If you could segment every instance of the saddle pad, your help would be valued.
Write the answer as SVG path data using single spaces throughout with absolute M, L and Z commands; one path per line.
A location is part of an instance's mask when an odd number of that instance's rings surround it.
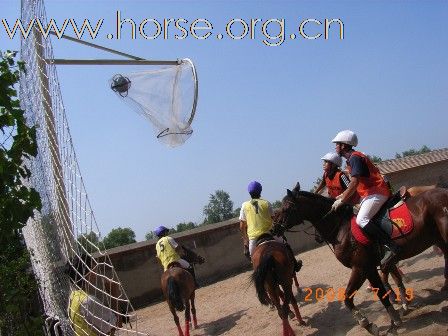
M 389 209 L 389 218 L 397 225 L 393 225 L 392 236 L 391 234 L 392 239 L 397 239 L 403 236 L 409 234 L 413 230 L 414 226 L 413 220 L 408 208 L 404 201 L 403 204 L 395 208 Z
M 389 218 L 397 224 L 398 226 L 393 225 L 391 239 L 397 239 L 402 237 L 408 234 L 412 231 L 414 226 L 412 218 L 407 206 L 404 201 L 400 206 L 389 210 Z M 367 245 L 370 244 L 370 240 L 356 223 L 356 216 L 353 216 L 351 220 L 351 230 L 352 234 L 356 241 L 363 245 Z M 396 228 L 399 227 L 400 229 Z

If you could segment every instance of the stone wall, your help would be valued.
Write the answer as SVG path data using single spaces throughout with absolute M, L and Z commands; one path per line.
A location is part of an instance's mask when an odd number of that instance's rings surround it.
M 251 265 L 243 255 L 242 241 L 237 218 L 223 222 L 204 226 L 184 232 L 171 235 L 179 243 L 192 249 L 207 260 L 205 264 L 195 266 L 197 278 L 202 285 L 223 279 L 245 270 L 250 269 Z M 156 240 L 150 240 L 115 248 L 108 251 L 113 264 L 128 296 L 135 308 L 142 307 L 154 301 L 162 299 L 162 293 L 160 287 L 160 280 L 162 269 L 156 257 L 155 246 Z M 313 236 L 300 232 L 287 233 L 287 239 L 296 253 L 314 248 L 317 246 Z M 314 229 L 310 228 L 311 224 L 294 228 L 299 231 L 305 229 L 310 233 L 314 233 Z

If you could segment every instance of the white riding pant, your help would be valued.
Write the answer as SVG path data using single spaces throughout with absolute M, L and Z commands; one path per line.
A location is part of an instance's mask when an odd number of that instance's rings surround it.
M 190 265 L 188 261 L 187 263 L 187 261 L 183 259 L 180 259 L 176 261 L 181 265 L 181 267 L 185 269 L 190 268 Z
M 256 245 L 256 243 L 257 239 L 253 239 L 249 240 L 249 252 L 252 257 L 253 250 L 255 249 Z M 278 236 L 273 236 L 274 240 L 278 242 L 284 243 L 284 239 L 282 237 Z
M 375 214 L 379 211 L 383 204 L 387 201 L 388 197 L 383 195 L 377 194 L 373 194 L 363 198 L 360 204 L 360 208 L 356 218 L 356 222 L 362 229 L 366 226 Z

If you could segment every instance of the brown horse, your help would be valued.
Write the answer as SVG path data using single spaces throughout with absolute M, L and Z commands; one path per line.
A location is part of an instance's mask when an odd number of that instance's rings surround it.
M 179 336 L 190 336 L 190 332 L 191 314 L 193 318 L 193 328 L 197 329 L 197 323 L 195 303 L 195 289 L 196 289 L 193 276 L 190 272 L 182 268 L 178 263 L 175 262 L 170 264 L 169 268 L 162 274 L 161 281 L 161 287 L 172 314 L 178 330 Z M 185 254 L 184 258 L 192 265 L 196 263 L 201 264 L 205 261 L 203 257 L 197 255 L 192 251 L 183 247 L 183 250 Z M 176 311 L 185 311 L 185 335 L 183 332 Z
M 346 206 L 334 212 L 330 211 L 334 200 L 325 197 L 300 190 L 300 185 L 298 184 L 292 191 L 288 190 L 282 201 L 280 220 L 282 231 L 306 220 L 310 221 L 322 237 L 333 246 L 336 258 L 345 266 L 352 269 L 351 274 L 346 290 L 345 303 L 359 324 L 373 334 L 378 334 L 378 327 L 369 321 L 355 306 L 353 302 L 353 297 L 367 278 L 375 288 L 379 288 L 378 295 L 392 320 L 391 328 L 394 329 L 401 324 L 401 319 L 391 304 L 383 284 L 378 274 L 376 267 L 379 263 L 377 249 L 357 243 L 352 236 L 350 227 L 351 207 Z M 410 211 L 414 224 L 413 232 L 395 241 L 401 246 L 401 250 L 397 257 L 401 260 L 415 256 L 433 245 L 437 245 L 443 251 L 446 265 L 448 257 L 448 190 L 439 188 L 428 190 L 406 200 L 407 207 Z M 441 290 L 448 290 L 448 275 L 445 271 L 445 283 Z
M 294 336 L 295 334 L 288 321 L 288 316 L 290 312 L 289 303 L 293 307 L 295 315 L 300 324 L 305 324 L 301 317 L 297 303 L 292 291 L 292 287 L 294 271 L 294 265 L 284 244 L 276 241 L 266 241 L 256 247 L 252 255 L 252 262 L 254 270 L 252 276 L 252 280 L 255 284 L 256 292 L 260 303 L 265 305 L 272 304 L 276 307 L 278 314 L 282 320 L 283 330 L 283 336 Z

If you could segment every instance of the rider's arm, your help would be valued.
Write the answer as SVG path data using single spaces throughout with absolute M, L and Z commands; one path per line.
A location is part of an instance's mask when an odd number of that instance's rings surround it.
M 321 181 L 318 186 L 315 190 L 314 193 L 318 194 L 326 185 L 325 180 L 325 176 L 323 176 L 321 180 Z
M 352 176 L 349 184 L 346 190 L 342 193 L 340 198 L 341 198 L 342 203 L 347 203 L 348 201 L 355 192 L 356 192 L 359 181 L 358 177 L 356 176 Z
M 168 241 L 169 243 L 175 250 L 180 256 L 184 255 L 184 252 L 182 246 L 177 243 L 172 237 L 168 237 Z
M 247 232 L 247 222 L 243 220 L 240 220 L 240 230 L 241 232 L 244 245 L 248 246 L 249 244 L 249 240 Z

